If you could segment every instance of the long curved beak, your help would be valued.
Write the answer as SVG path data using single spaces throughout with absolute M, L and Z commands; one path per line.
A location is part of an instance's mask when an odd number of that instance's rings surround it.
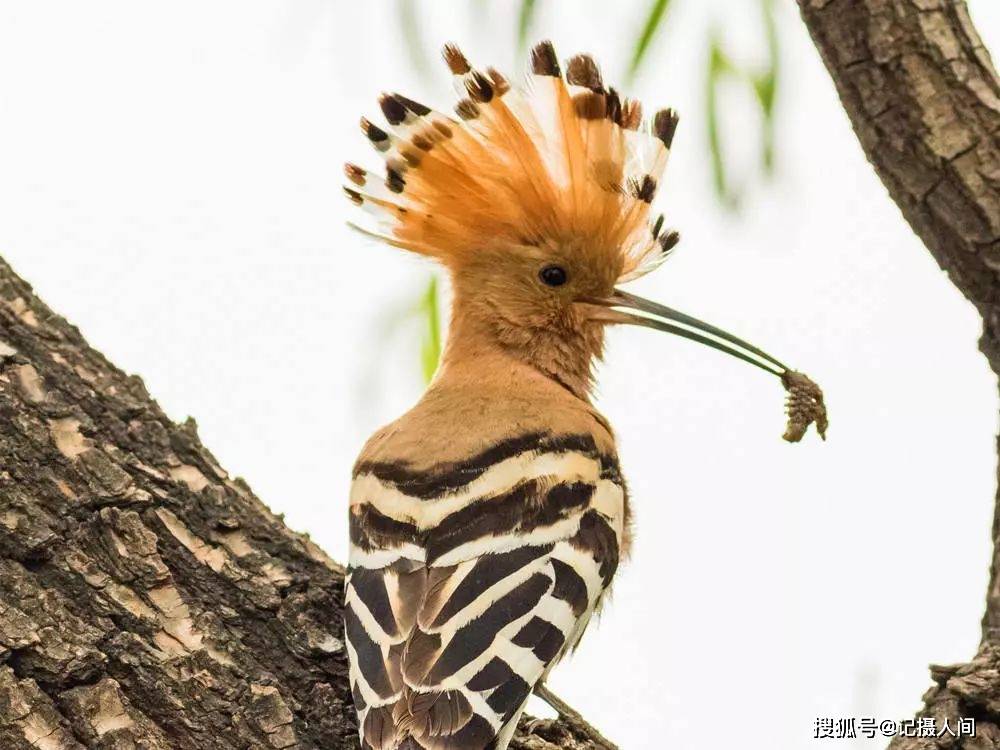
M 609 298 L 584 298 L 581 302 L 607 309 L 596 318 L 609 323 L 633 324 L 667 332 L 701 343 L 749 363 L 781 378 L 792 370 L 775 358 L 751 344 L 727 332 L 674 309 L 616 289 Z M 624 310 L 635 310 L 637 314 Z

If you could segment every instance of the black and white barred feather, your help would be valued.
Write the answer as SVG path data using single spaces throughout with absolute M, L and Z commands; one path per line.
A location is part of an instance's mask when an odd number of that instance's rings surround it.
M 615 456 L 600 453 L 590 435 L 532 434 L 510 438 L 467 460 L 417 472 L 400 463 L 358 463 L 351 490 L 351 554 L 346 589 L 346 634 L 351 666 L 350 677 L 364 750 L 504 750 L 509 742 L 531 690 L 579 640 L 617 568 L 625 521 L 626 493 Z

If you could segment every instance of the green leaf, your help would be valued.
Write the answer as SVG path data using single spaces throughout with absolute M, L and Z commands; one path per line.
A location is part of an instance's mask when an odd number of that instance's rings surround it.
M 731 77 L 751 88 L 761 113 L 761 131 L 760 154 L 761 168 L 765 177 L 772 177 L 774 172 L 776 116 L 775 104 L 778 87 L 780 60 L 779 38 L 774 15 L 774 0 L 760 0 L 768 57 L 767 66 L 758 71 L 737 66 L 726 56 L 717 28 L 710 32 L 705 94 L 706 122 L 714 189 L 717 197 L 724 206 L 730 209 L 738 209 L 741 196 L 740 191 L 731 184 L 726 171 L 724 150 L 720 133 L 721 105 L 719 87 L 724 78 Z
M 437 281 L 436 277 L 432 277 L 422 297 L 418 308 L 425 320 L 426 327 L 421 347 L 421 359 L 422 371 L 425 382 L 429 383 L 437 369 L 440 359 L 441 351 L 440 319 Z
M 534 23 L 537 7 L 536 0 L 522 0 L 520 8 L 518 23 L 517 48 L 519 56 L 523 54 L 527 47 L 529 35 Z
M 780 64 L 780 42 L 774 15 L 774 0 L 761 0 L 761 4 L 769 59 L 767 69 L 754 79 L 754 89 L 762 110 L 763 118 L 761 153 L 762 164 L 766 176 L 772 176 L 774 171 L 775 104 Z
M 717 31 L 710 32 L 706 79 L 705 103 L 706 107 L 706 123 L 714 191 L 720 202 L 728 209 L 735 210 L 739 204 L 739 196 L 729 183 L 726 169 L 720 130 L 719 97 L 719 87 L 724 77 L 731 75 L 735 72 L 735 68 L 722 48 Z
M 643 28 L 634 48 L 632 58 L 627 71 L 627 81 L 632 83 L 646 56 L 653 38 L 664 19 L 671 0 L 653 0 Z
M 761 109 L 762 117 L 761 142 L 761 163 L 766 176 L 773 176 L 774 166 L 774 132 L 775 126 L 774 101 L 776 89 L 776 81 L 772 72 L 768 72 L 758 76 L 753 77 L 751 81 Z

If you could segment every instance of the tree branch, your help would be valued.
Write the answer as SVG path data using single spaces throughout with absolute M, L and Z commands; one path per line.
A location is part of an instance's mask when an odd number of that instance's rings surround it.
M 251 748 L 339 750 L 358 746 L 340 621 L 344 571 L 305 536 L 290 531 L 239 478 L 231 478 L 200 443 L 193 420 L 174 425 L 151 398 L 138 377 L 125 375 L 89 346 L 74 327 L 52 313 L 0 259 L 0 745 L 4 750 L 163 749 L 233 750 Z M 564 722 L 536 721 L 511 746 L 520 750 L 593 750 L 596 746 Z
M 964 0 L 798 0 L 802 16 L 831 76 L 866 156 L 906 219 L 959 290 L 978 308 L 984 323 L 980 346 L 994 372 L 1000 374 L 1000 83 L 988 53 L 972 23 Z M 976 748 L 1000 746 L 1000 669 L 1000 500 L 998 496 L 993 531 L 994 551 L 980 651 L 969 665 L 931 668 L 936 685 L 925 696 L 925 710 L 919 715 L 939 718 L 976 717 L 979 737 Z M 897 750 L 959 746 L 927 739 L 898 738 L 889 746 Z

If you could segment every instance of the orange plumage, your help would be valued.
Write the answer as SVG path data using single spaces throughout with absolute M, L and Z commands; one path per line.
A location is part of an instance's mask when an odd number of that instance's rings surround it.
M 654 268 L 676 241 L 676 233 L 661 234 L 662 219 L 650 225 L 649 208 L 666 162 L 677 119 L 672 110 L 663 110 L 644 128 L 638 102 L 623 100 L 613 88 L 606 88 L 594 60 L 582 54 L 569 60 L 564 81 L 550 43 L 542 43 L 532 54 L 532 75 L 525 88 L 516 87 L 493 68 L 484 73 L 473 69 L 457 47 L 447 46 L 443 55 L 464 95 L 456 108 L 459 121 L 396 94 L 383 95 L 381 102 L 391 133 L 363 119 L 361 128 L 386 161 L 387 176 L 384 181 L 354 165 L 347 165 L 348 196 L 376 217 L 375 233 L 390 244 L 438 259 L 453 269 L 486 245 L 510 247 L 529 245 L 569 247 L 616 271 L 621 280 L 632 279 Z

